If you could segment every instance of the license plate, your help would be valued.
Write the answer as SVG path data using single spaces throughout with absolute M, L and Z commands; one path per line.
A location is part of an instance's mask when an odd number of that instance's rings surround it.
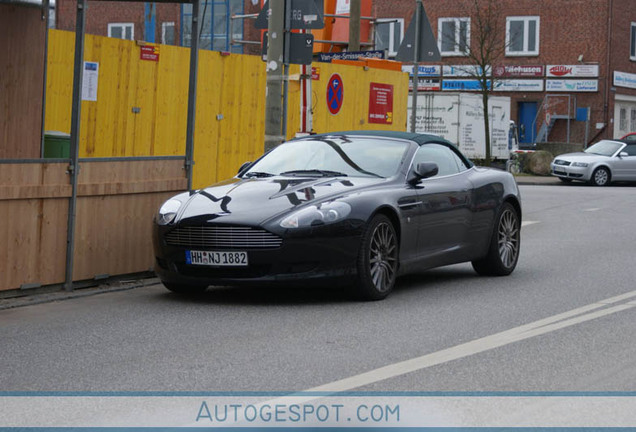
M 558 175 L 567 176 L 567 173 L 562 171 L 555 170 L 553 171 L 555 175 Z
M 241 251 L 234 251 L 230 252 L 220 251 L 195 251 L 186 250 L 186 263 L 191 265 L 214 266 L 231 266 L 233 267 L 248 266 L 248 256 L 247 252 Z

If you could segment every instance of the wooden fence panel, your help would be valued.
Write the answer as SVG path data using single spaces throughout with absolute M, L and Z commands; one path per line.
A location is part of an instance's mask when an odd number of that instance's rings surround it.
M 162 202 L 180 191 L 185 190 L 187 185 L 183 169 L 183 160 L 140 160 L 96 161 L 84 160 L 81 166 L 78 188 L 78 201 L 77 205 L 73 280 L 90 279 L 103 274 L 115 275 L 146 271 L 153 268 L 152 239 L 151 235 L 152 219 Z
M 52 284 L 64 282 L 65 259 L 68 205 L 68 199 L 71 195 L 71 188 L 66 170 L 67 163 L 30 163 L 24 164 L 12 163 L 8 164 L 2 163 L 0 167 L 0 220 L 4 221 L 0 228 L 0 290 L 15 289 L 24 284 Z

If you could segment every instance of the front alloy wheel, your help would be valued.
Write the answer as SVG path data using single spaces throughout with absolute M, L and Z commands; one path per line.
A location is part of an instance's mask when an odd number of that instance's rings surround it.
M 385 298 L 392 290 L 396 280 L 398 263 L 398 239 L 392 223 L 386 216 L 380 214 L 375 216 L 368 225 L 363 236 L 357 264 L 358 277 L 357 286 L 357 292 L 363 300 L 379 300 Z
M 599 167 L 593 172 L 591 180 L 591 184 L 598 186 L 604 186 L 609 185 L 611 177 L 608 169 L 604 167 Z
M 515 268 L 519 257 L 520 245 L 520 218 L 516 209 L 509 203 L 504 203 L 498 215 L 491 239 L 487 255 L 482 259 L 473 261 L 472 264 L 476 272 L 481 275 L 492 276 L 500 276 L 509 275 Z

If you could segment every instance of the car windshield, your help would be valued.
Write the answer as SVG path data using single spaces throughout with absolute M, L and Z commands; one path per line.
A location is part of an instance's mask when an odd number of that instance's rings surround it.
M 611 156 L 616 153 L 622 145 L 621 143 L 613 142 L 614 141 L 603 140 L 593 145 L 585 150 L 583 151 L 586 153 L 601 155 L 606 156 Z
M 330 137 L 311 138 L 287 142 L 278 146 L 254 164 L 241 176 L 246 177 L 263 177 L 275 175 L 328 177 L 333 176 L 366 177 L 390 177 L 396 174 L 408 147 L 408 142 L 378 138 L 354 137 Z

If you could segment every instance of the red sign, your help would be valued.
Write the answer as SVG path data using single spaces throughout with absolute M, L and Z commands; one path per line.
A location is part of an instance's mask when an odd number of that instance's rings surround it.
M 329 112 L 334 115 L 339 112 L 342 106 L 344 97 L 344 90 L 343 81 L 339 74 L 333 73 L 330 78 L 327 87 L 327 104 Z
M 426 79 L 418 78 L 419 85 L 418 86 L 418 91 L 441 91 L 441 83 L 440 79 Z M 413 84 L 412 79 L 409 83 L 409 91 L 413 91 Z
M 500 65 L 494 67 L 493 71 L 494 77 L 542 77 L 544 74 L 544 65 Z
M 558 65 L 560 66 L 554 66 L 549 69 L 550 75 L 553 76 L 564 76 L 572 73 L 572 67 L 568 67 L 563 65 Z
M 141 60 L 158 61 L 159 59 L 159 46 L 155 45 L 143 45 L 145 46 L 141 46 L 140 57 Z
M 311 70 L 311 79 L 314 80 L 319 80 L 320 78 L 320 68 L 318 67 L 312 67 Z
M 371 82 L 370 87 L 369 112 L 368 119 L 368 123 L 385 124 L 392 124 L 393 112 L 393 85 L 376 83 Z

